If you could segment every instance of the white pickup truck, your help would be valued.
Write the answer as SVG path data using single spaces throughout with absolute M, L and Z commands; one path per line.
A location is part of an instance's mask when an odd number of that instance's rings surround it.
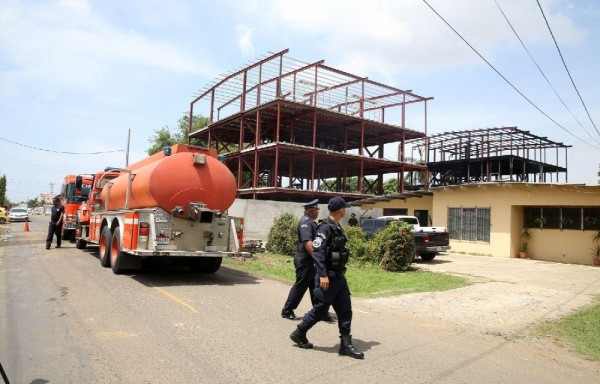
M 449 235 L 445 227 L 421 227 L 416 216 L 398 215 L 393 216 L 382 216 L 378 218 L 364 220 L 361 224 L 361 228 L 367 237 L 371 236 L 380 231 L 391 221 L 402 221 L 412 225 L 415 242 L 415 253 L 419 255 L 423 260 L 429 261 L 434 259 L 439 252 L 447 251 L 451 248 L 449 244 Z

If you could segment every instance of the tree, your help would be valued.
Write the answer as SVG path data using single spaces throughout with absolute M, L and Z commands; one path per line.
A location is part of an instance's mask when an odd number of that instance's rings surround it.
M 8 201 L 6 199 L 6 185 L 7 181 L 5 175 L 2 175 L 2 177 L 0 177 L 0 206 L 4 207 L 4 206 L 8 205 Z
M 152 155 L 163 150 L 164 147 L 169 147 L 175 144 L 188 144 L 189 115 L 185 115 L 178 120 L 178 125 L 176 129 L 172 131 L 167 125 L 157 130 L 155 128 L 153 136 L 148 139 L 151 145 L 147 150 L 148 155 Z M 207 126 L 209 121 L 208 118 L 200 116 L 193 116 L 192 127 L 192 133 Z M 190 144 L 195 145 L 204 146 L 207 144 L 202 140 L 196 139 L 192 139 Z

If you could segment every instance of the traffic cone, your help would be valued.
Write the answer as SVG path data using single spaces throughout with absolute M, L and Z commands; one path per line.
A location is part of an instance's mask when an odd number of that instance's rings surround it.
M 26 219 L 24 227 L 24 232 L 28 232 L 30 231 L 28 223 L 28 219 L 27 221 Z

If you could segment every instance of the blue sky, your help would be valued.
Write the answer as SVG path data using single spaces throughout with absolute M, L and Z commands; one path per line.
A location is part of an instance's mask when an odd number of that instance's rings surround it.
M 126 149 L 127 129 L 131 129 L 130 163 L 143 158 L 153 131 L 164 126 L 175 127 L 179 118 L 186 114 L 194 94 L 215 78 L 263 55 L 289 48 L 289 56 L 309 63 L 323 59 L 330 66 L 436 99 L 428 103 L 428 133 L 506 126 L 514 126 L 568 145 L 569 183 L 596 183 L 600 154 L 600 136 L 589 120 L 569 80 L 535 0 L 496 0 L 569 108 L 583 125 L 583 129 L 563 106 L 532 63 L 492 0 L 428 0 L 431 5 L 507 78 L 536 105 L 573 134 L 566 133 L 524 100 L 459 39 L 421 0 L 340 1 L 305 1 L 253 0 L 240 1 L 74 0 L 0 0 L 0 173 L 8 176 L 8 198 L 15 203 L 50 191 L 51 182 L 57 194 L 65 174 L 94 172 L 108 166 L 124 166 L 126 156 L 121 152 L 93 155 L 72 155 L 36 150 L 9 141 L 53 151 L 98 152 Z M 589 0 L 544 0 L 540 1 L 575 82 L 595 124 L 600 127 L 600 59 L 600 2 Z

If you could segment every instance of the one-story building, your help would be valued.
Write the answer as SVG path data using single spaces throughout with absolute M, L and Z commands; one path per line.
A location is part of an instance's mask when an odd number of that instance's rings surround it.
M 446 226 L 450 235 L 450 243 L 453 252 L 504 257 L 518 257 L 522 243 L 526 241 L 529 257 L 533 259 L 578 264 L 593 264 L 592 249 L 595 245 L 594 238 L 600 228 L 600 185 L 512 182 L 486 182 L 434 187 L 426 191 L 413 192 L 377 197 L 356 201 L 362 211 L 379 212 L 383 215 L 406 214 L 418 216 L 421 222 L 436 226 Z M 526 227 L 531 237 L 524 240 L 522 233 Z

